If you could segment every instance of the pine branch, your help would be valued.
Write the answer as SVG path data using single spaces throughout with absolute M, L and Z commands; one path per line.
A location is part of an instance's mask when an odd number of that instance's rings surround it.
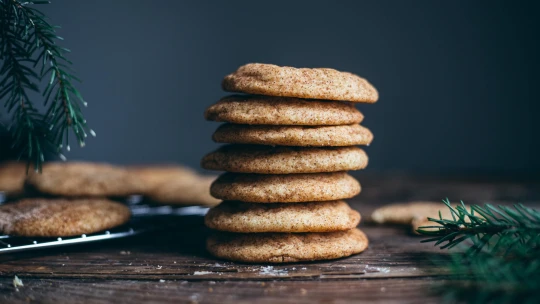
M 53 134 L 54 141 L 61 149 L 63 141 L 69 151 L 69 129 L 73 131 L 78 142 L 81 147 L 85 145 L 85 139 L 88 132 L 95 137 L 95 132 L 88 128 L 86 121 L 83 116 L 80 105 L 86 107 L 87 105 L 79 91 L 75 87 L 72 82 L 75 81 L 80 81 L 74 74 L 70 67 L 72 63 L 64 55 L 70 51 L 56 44 L 55 40 L 62 40 L 64 39 L 56 35 L 55 27 L 49 24 L 39 12 L 26 7 L 22 7 L 23 12 L 32 22 L 34 29 L 35 38 L 33 42 L 36 48 L 41 50 L 36 60 L 35 66 L 41 65 L 41 78 L 49 78 L 47 86 L 43 93 L 45 98 L 44 105 L 50 104 L 46 114 L 47 120 L 51 125 L 51 130 Z
M 43 14 L 28 5 L 49 3 L 49 1 L 34 1 L 22 2 L 15 0 L 0 0 L 1 27 L 1 45 L 3 65 L 0 74 L 4 77 L 0 84 L 0 99 L 6 98 L 5 105 L 9 114 L 13 113 L 13 123 L 10 130 L 14 137 L 15 143 L 14 147 L 21 150 L 21 156 L 33 161 L 37 170 L 41 170 L 41 164 L 44 160 L 44 151 L 52 152 L 64 157 L 60 152 L 64 145 L 69 152 L 69 132 L 73 132 L 80 146 L 84 146 L 87 132 L 95 137 L 95 132 L 89 128 L 82 113 L 81 106 L 87 106 L 80 93 L 74 86 L 73 81 L 80 81 L 74 74 L 71 68 L 71 62 L 64 56 L 69 50 L 58 45 L 55 41 L 64 39 L 56 35 L 56 27 L 49 24 Z M 45 114 L 38 113 L 32 101 L 28 97 L 27 91 L 40 92 L 38 84 L 47 79 L 47 84 L 42 94 L 44 99 L 43 103 L 47 108 Z M 38 67 L 39 73 L 34 71 Z
M 17 11 L 9 9 L 10 4 L 6 2 L 2 2 L 2 15 L 0 29 L 2 38 L 0 43 L 1 57 L 3 62 L 0 74 L 5 76 L 0 84 L 0 99 L 5 98 L 4 106 L 8 112 L 14 111 L 14 122 L 10 128 L 14 137 L 14 147 L 20 148 L 21 152 L 20 157 L 26 157 L 29 161 L 33 160 L 39 169 L 44 157 L 42 148 L 46 146 L 47 139 L 45 135 L 42 131 L 42 126 L 43 118 L 34 107 L 28 96 L 28 91 L 38 91 L 38 87 L 35 83 L 40 81 L 38 75 L 23 63 L 32 61 L 28 58 L 32 55 L 27 51 L 28 47 L 28 42 L 22 39 L 25 34 L 22 27 L 18 27 L 18 18 Z
M 432 237 L 421 242 L 433 242 L 437 245 L 444 244 L 440 249 L 451 248 L 464 243 L 468 240 L 472 241 L 471 247 L 463 254 L 454 254 L 451 265 L 446 265 L 455 279 L 446 284 L 439 289 L 449 302 L 490 303 L 535 303 L 537 299 L 537 288 L 540 284 L 540 212 L 519 204 L 509 207 L 501 206 L 497 207 L 487 204 L 483 207 L 474 204 L 468 211 L 463 202 L 455 208 L 451 207 L 448 199 L 443 201 L 451 211 L 452 219 L 443 219 L 440 213 L 438 219 L 429 219 L 439 225 L 421 227 L 417 232 Z
M 538 250 L 540 243 L 540 212 L 526 207 L 521 204 L 516 204 L 512 208 L 505 206 L 495 207 L 487 203 L 484 207 L 472 205 L 468 211 L 463 202 L 454 209 L 448 199 L 444 203 L 451 211 L 452 219 L 443 219 L 439 213 L 439 219 L 427 218 L 438 225 L 421 227 L 417 230 L 420 234 L 432 237 L 421 242 L 433 242 L 437 245 L 442 244 L 441 249 L 450 248 L 470 239 L 473 243 L 468 253 L 478 253 L 487 245 L 493 246 L 492 251 L 506 251 L 516 249 Z
M 472 256 L 454 255 L 450 265 L 446 265 L 455 279 L 454 279 L 439 287 L 438 292 L 442 293 L 447 302 L 452 303 L 460 302 L 477 303 L 537 303 L 537 288 L 540 284 L 540 265 L 538 257 L 521 258 L 505 258 L 499 255 L 495 255 L 488 253 L 483 253 Z

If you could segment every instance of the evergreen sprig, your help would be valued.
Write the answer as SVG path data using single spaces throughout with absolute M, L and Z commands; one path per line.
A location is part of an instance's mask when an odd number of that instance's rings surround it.
M 420 227 L 417 231 L 421 234 L 431 237 L 421 242 L 435 242 L 435 246 L 442 244 L 441 249 L 448 249 L 461 245 L 471 245 L 465 252 L 452 255 L 452 262 L 447 265 L 454 278 L 440 289 L 449 302 L 462 301 L 473 303 L 535 303 L 537 299 L 537 289 L 540 283 L 540 212 L 517 203 L 512 207 L 503 206 L 495 207 L 489 204 L 483 206 L 473 205 L 468 209 L 463 202 L 453 209 L 448 199 L 443 201 L 450 210 L 452 218 L 443 219 L 439 212 L 439 219 L 427 218 L 438 225 Z
M 439 218 L 427 218 L 431 221 L 439 225 L 419 227 L 418 233 L 432 237 L 421 242 L 435 242 L 435 245 L 444 244 L 440 249 L 451 248 L 467 240 L 471 240 L 474 244 L 469 248 L 469 253 L 478 253 L 487 245 L 491 245 L 491 252 L 505 251 L 507 253 L 515 250 L 538 250 L 540 242 L 540 212 L 517 203 L 513 208 L 505 206 L 496 207 L 486 203 L 484 207 L 477 205 L 472 205 L 469 211 L 463 202 L 455 208 L 451 206 L 450 202 L 447 198 L 444 203 L 450 210 L 453 219 L 444 219 L 439 212 Z
M 451 279 L 435 290 L 444 295 L 445 300 L 449 303 L 463 302 L 474 303 L 538 303 L 538 297 L 537 289 L 540 285 L 540 260 L 538 256 L 519 256 L 507 257 L 485 252 L 473 256 L 460 254 L 454 254 L 451 263 L 445 266 L 450 269 Z
M 62 157 L 61 151 L 64 147 L 69 151 L 69 134 L 71 130 L 80 146 L 84 146 L 87 134 L 96 135 L 88 126 L 80 108 L 87 104 L 73 83 L 78 80 L 71 68 L 72 62 L 65 57 L 69 50 L 58 45 L 57 40 L 64 40 L 56 34 L 57 26 L 51 25 L 43 14 L 30 5 L 51 3 L 47 1 L 34 1 L 0 0 L 0 46 L 2 65 L 0 71 L 2 78 L 0 82 L 0 100 L 4 100 L 4 106 L 14 119 L 9 129 L 14 139 L 14 148 L 21 151 L 20 157 L 26 158 L 33 163 L 36 170 L 40 171 L 45 152 L 57 153 Z M 44 114 L 40 113 L 29 96 L 29 92 L 41 92 L 46 110 Z M 44 79 L 47 83 L 44 90 L 39 89 Z

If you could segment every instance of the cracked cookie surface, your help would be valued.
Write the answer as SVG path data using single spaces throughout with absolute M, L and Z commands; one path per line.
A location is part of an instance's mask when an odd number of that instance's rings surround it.
M 207 239 L 207 250 L 214 255 L 220 258 L 235 261 L 254 263 L 283 263 L 335 259 L 344 257 L 359 253 L 365 250 L 368 246 L 368 240 L 365 234 L 358 229 L 354 228 L 346 231 L 319 233 L 268 233 L 258 234 L 216 233 Z
M 222 83 L 222 87 L 225 91 L 274 96 L 280 96 L 313 99 L 338 100 L 355 102 L 372 103 L 376 102 L 379 96 L 377 90 L 365 79 L 349 72 L 343 72 L 328 68 L 299 68 L 258 63 L 251 63 L 239 67 L 237 71 L 225 77 Z

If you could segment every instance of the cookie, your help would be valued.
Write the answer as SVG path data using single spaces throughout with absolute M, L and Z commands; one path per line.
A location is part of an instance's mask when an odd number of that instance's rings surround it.
M 139 165 L 128 167 L 127 170 L 138 179 L 142 180 L 145 189 L 145 193 L 154 189 L 158 186 L 166 182 L 174 179 L 183 180 L 191 180 L 198 177 L 196 172 L 189 168 L 174 164 L 164 164 L 160 165 Z
M 361 189 L 360 185 L 356 179 L 344 172 L 336 172 L 334 173 L 294 174 L 282 175 L 268 175 L 248 174 L 226 173 L 220 176 L 211 186 L 211 194 L 218 199 L 227 200 L 234 200 L 257 203 L 272 203 L 276 202 L 283 203 L 339 200 L 353 197 L 359 193 Z
M 225 77 L 221 85 L 225 91 L 274 96 L 293 97 L 311 99 L 338 100 L 356 102 L 373 103 L 378 100 L 378 92 L 367 80 L 351 73 L 338 71 L 333 69 L 325 68 L 303 68 L 285 67 L 269 64 L 251 63 L 240 67 L 237 71 Z
M 366 154 L 362 149 L 353 146 L 343 147 L 293 147 L 254 145 L 225 145 L 204 157 L 201 162 L 201 165 L 204 169 L 243 173 L 276 174 L 307 173 L 332 172 L 363 169 L 368 165 L 368 158 Z
M 144 190 L 144 185 L 141 179 L 134 176 L 124 169 L 110 165 L 94 163 L 74 162 L 63 163 L 57 162 L 43 164 L 43 173 L 34 173 L 29 176 L 27 182 L 37 190 L 43 193 L 53 195 L 77 197 L 88 196 L 92 197 L 99 196 L 125 196 L 134 194 L 138 194 Z
M 5 234 L 12 235 L 30 237 L 55 237 L 72 236 L 92 233 L 112 228 L 126 223 L 130 217 L 130 212 L 129 208 L 119 203 L 104 199 L 77 199 L 73 200 L 63 199 L 37 199 L 26 199 L 0 206 L 0 231 Z
M 435 218 L 439 218 L 439 210 L 444 219 L 452 216 L 448 207 L 439 202 L 429 202 L 419 201 L 421 202 L 399 203 L 387 205 L 377 209 L 372 213 L 371 218 L 374 222 L 381 224 L 387 224 L 385 223 L 393 224 L 410 225 L 413 219 L 417 218 L 422 219 L 427 219 L 427 217 Z
M 426 218 L 422 217 L 417 217 L 412 220 L 410 224 L 411 226 L 412 232 L 416 234 L 420 234 L 416 231 L 421 228 L 419 227 L 432 226 L 439 226 L 443 227 L 441 225 L 435 222 L 429 221 L 426 216 Z M 422 230 L 429 231 L 437 231 L 440 229 L 436 228 L 422 228 Z M 430 217 L 439 219 L 438 215 L 434 217 L 430 215 Z M 443 217 L 444 219 L 444 214 Z M 450 217 L 451 219 L 451 214 Z
M 188 168 L 177 165 L 156 165 L 150 166 L 133 167 L 129 169 L 130 173 L 141 179 L 145 186 L 140 194 L 157 203 L 170 204 L 216 206 L 221 201 L 211 196 L 209 190 L 211 183 L 217 178 L 213 176 L 203 176 Z
M 244 233 L 283 232 L 327 232 L 348 230 L 356 227 L 360 221 L 360 214 L 356 211 L 351 209 L 347 203 L 343 201 L 315 202 L 290 204 L 279 203 L 271 204 L 265 204 L 249 203 L 233 201 L 226 201 L 209 210 L 205 218 L 205 223 L 208 228 L 222 231 Z
M 217 103 L 209 107 L 205 112 L 205 118 L 212 121 L 254 125 L 344 125 L 361 123 L 363 116 L 351 103 L 335 101 L 336 102 L 326 101 L 307 100 L 287 97 L 275 97 L 251 95 L 233 95 L 222 99 Z
M 24 191 L 24 185 L 26 177 L 27 171 L 27 167 L 25 162 L 19 162 L 11 161 L 0 164 L 0 192 L 5 192 L 9 197 L 21 195 Z M 32 171 L 31 167 L 28 171 Z
M 373 138 L 372 133 L 366 128 L 358 124 L 335 126 L 281 126 L 224 124 L 217 129 L 213 135 L 213 141 L 220 143 L 251 144 L 270 145 L 293 146 L 340 146 L 369 145 Z
M 355 228 L 350 230 L 344 231 L 321 233 L 273 233 L 251 234 L 223 233 L 223 232 L 214 234 L 207 239 L 207 250 L 216 257 L 229 260 L 252 263 L 284 263 L 308 261 L 337 259 L 359 253 L 365 250 L 368 246 L 368 240 L 365 234 L 361 231 Z
M 155 202 L 170 204 L 193 205 L 212 206 L 216 205 L 221 201 L 211 196 L 209 191 L 211 184 L 215 181 L 216 177 L 212 176 L 200 176 L 188 182 L 177 180 L 172 180 L 161 185 L 149 193 L 148 194 L 148 198 Z

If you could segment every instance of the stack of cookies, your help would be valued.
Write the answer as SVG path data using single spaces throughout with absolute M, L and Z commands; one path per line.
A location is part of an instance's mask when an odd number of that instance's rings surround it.
M 360 193 L 360 184 L 345 171 L 363 169 L 369 161 L 364 151 L 355 145 L 368 145 L 373 137 L 371 132 L 359 124 L 364 116 L 354 107 L 353 102 L 374 103 L 378 98 L 378 92 L 366 80 L 353 74 L 329 69 L 301 69 L 264 64 L 247 64 L 225 78 L 222 84 L 224 90 L 246 94 L 225 97 L 207 109 L 205 115 L 207 120 L 225 122 L 213 135 L 214 142 L 229 144 L 205 156 L 201 163 L 204 169 L 227 171 L 211 185 L 211 194 L 224 202 L 210 210 L 205 219 L 206 226 L 216 231 L 207 239 L 207 248 L 214 256 L 235 261 L 275 263 L 334 259 L 362 252 L 369 245 L 366 235 L 356 228 L 360 220 L 360 214 L 343 201 Z

